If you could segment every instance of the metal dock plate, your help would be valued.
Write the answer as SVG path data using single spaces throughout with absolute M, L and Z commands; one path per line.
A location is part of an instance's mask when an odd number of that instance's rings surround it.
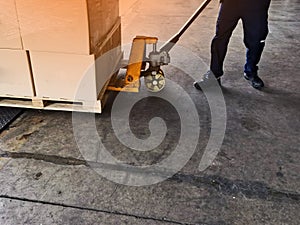
M 1 131 L 11 122 L 24 110 L 16 108 L 0 107 L 0 131 Z

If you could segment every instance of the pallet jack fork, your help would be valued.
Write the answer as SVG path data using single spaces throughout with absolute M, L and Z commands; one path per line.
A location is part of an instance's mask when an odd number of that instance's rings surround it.
M 165 79 L 164 74 L 160 67 L 169 64 L 171 60 L 169 53 L 172 48 L 173 48 L 180 38 L 198 17 L 211 1 L 212 0 L 205 0 L 199 8 L 195 12 L 177 34 L 175 35 L 168 41 L 158 50 L 157 49 L 158 38 L 156 37 L 137 36 L 133 41 L 129 60 L 125 64 L 124 66 L 127 70 L 125 76 L 119 76 L 117 75 L 113 76 L 106 90 L 114 91 L 135 92 L 139 92 L 140 84 L 140 78 L 144 76 L 144 81 L 146 86 L 149 91 L 154 92 L 158 92 L 162 90 L 165 86 Z M 152 45 L 154 50 L 147 55 L 147 45 Z

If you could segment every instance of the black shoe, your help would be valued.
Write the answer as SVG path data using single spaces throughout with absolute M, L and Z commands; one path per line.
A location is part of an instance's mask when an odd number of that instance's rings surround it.
M 256 89 L 260 89 L 264 87 L 264 82 L 260 79 L 258 75 L 254 75 L 254 76 L 244 73 L 244 78 L 249 81 L 251 82 L 252 87 Z
M 194 87 L 198 90 L 202 90 L 201 86 L 211 87 L 211 86 L 215 85 L 214 79 L 215 81 L 216 79 L 220 87 L 221 85 L 221 79 L 220 77 L 216 78 L 212 71 L 208 71 L 207 73 L 203 75 L 203 77 L 200 81 L 196 81 L 193 83 Z

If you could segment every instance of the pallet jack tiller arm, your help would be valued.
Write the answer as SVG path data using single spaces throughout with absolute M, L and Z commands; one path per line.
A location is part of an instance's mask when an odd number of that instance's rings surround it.
M 144 76 L 145 84 L 149 91 L 157 92 L 163 89 L 165 85 L 165 81 L 164 74 L 160 67 L 164 65 L 168 65 L 171 61 L 169 53 L 179 40 L 186 31 L 193 23 L 212 0 L 205 0 L 180 30 L 168 41 L 158 50 L 157 49 L 158 38 L 155 37 L 137 36 L 133 41 L 129 60 L 128 62 L 126 75 L 123 79 L 122 85 L 118 87 L 114 84 L 109 86 L 108 90 L 118 91 L 137 92 L 139 91 L 140 83 L 140 77 Z M 153 45 L 153 50 L 149 54 L 147 58 L 146 54 L 146 47 L 149 43 Z M 147 62 L 149 65 L 145 71 Z

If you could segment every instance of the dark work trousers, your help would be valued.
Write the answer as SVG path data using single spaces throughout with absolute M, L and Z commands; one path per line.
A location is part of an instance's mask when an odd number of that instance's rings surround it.
M 245 0 L 224 0 L 220 5 L 220 9 L 216 27 L 216 34 L 212 41 L 211 50 L 211 63 L 210 68 L 216 77 L 219 77 L 223 75 L 223 65 L 227 50 L 229 41 L 233 31 L 241 18 L 244 32 L 244 43 L 247 49 L 246 58 L 246 63 L 244 68 L 244 72 L 251 76 L 257 75 L 258 66 L 265 44 L 265 40 L 268 34 L 268 12 L 269 4 L 266 4 L 260 7 L 252 6 L 256 4 L 252 0 L 248 0 L 249 7 L 245 4 Z M 267 0 L 259 0 L 262 2 Z

